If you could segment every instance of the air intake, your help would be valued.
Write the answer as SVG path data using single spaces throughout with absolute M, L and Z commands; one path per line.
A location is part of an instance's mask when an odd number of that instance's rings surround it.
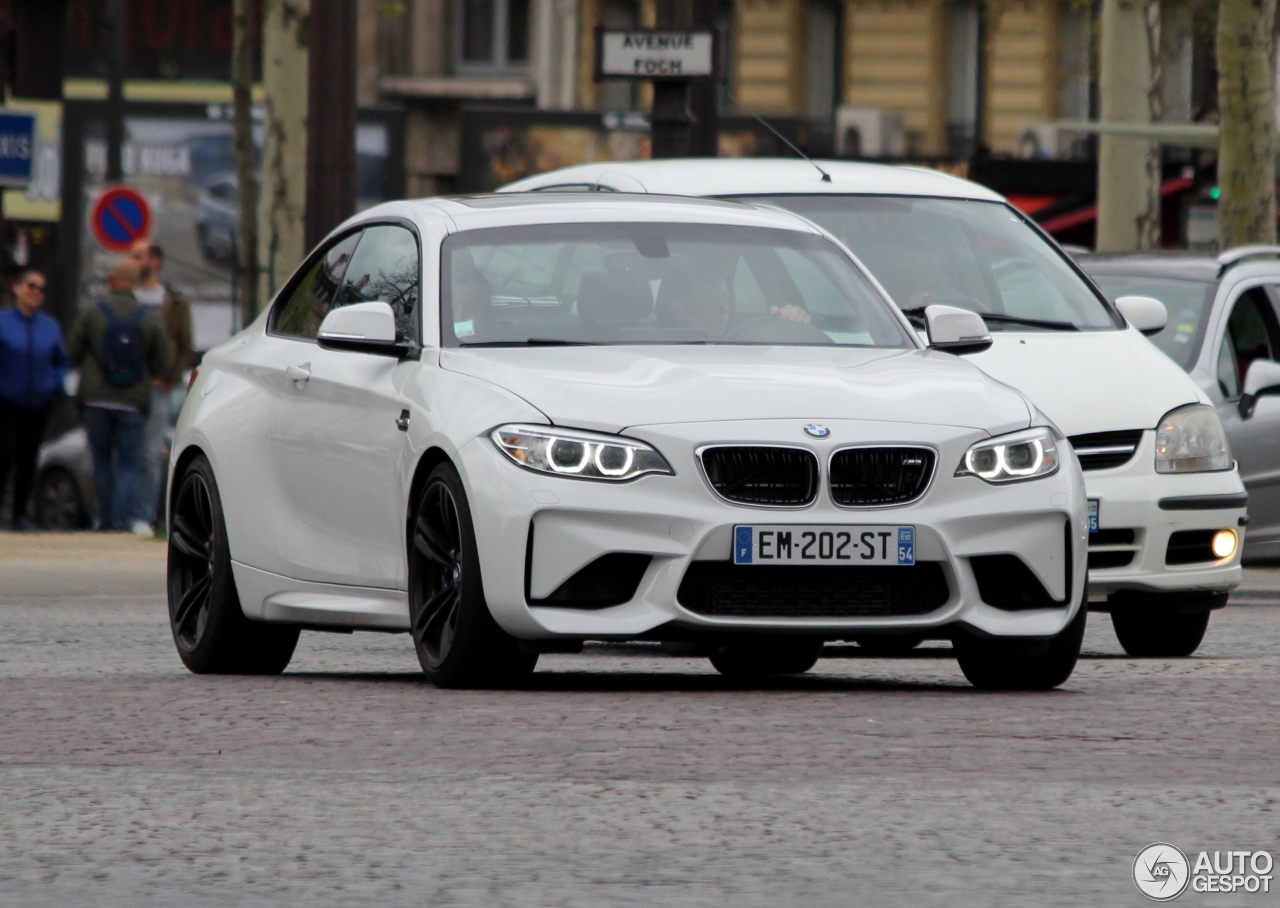
M 830 488 L 833 501 L 838 505 L 850 507 L 866 507 L 896 505 L 912 501 L 922 496 L 932 478 L 936 457 L 931 449 L 912 447 L 868 447 L 840 450 L 833 455 L 830 466 Z
M 806 450 L 780 447 L 744 447 L 716 447 L 703 450 L 700 455 L 706 476 L 716 493 L 727 500 L 740 504 L 782 507 L 802 506 L 815 501 L 818 483 L 818 465 L 815 455 Z

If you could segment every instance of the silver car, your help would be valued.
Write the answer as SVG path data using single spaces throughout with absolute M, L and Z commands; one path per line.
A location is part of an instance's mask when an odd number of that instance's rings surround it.
M 1226 430 L 1248 494 L 1249 527 L 1243 553 L 1245 561 L 1280 560 L 1280 396 L 1280 341 L 1280 247 L 1245 245 L 1215 256 L 1184 253 L 1100 254 L 1077 256 L 1078 263 L 1113 301 L 1120 296 L 1149 296 L 1164 302 L 1169 314 L 1168 326 L 1150 339 L 1189 374 L 1212 400 Z

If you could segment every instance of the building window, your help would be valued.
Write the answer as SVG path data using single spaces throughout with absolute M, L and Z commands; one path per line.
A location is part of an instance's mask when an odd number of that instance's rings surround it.
M 526 71 L 529 59 L 530 0 L 458 0 L 455 5 L 456 67 L 460 73 L 482 72 L 497 73 Z

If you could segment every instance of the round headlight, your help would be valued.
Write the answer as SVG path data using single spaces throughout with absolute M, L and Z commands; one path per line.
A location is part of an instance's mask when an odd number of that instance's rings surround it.
M 558 472 L 574 474 L 582 472 L 589 462 L 591 450 L 590 445 L 581 442 L 556 438 L 552 440 L 549 446 L 549 459 L 552 469 Z
M 1215 557 L 1222 559 L 1228 558 L 1234 555 L 1237 545 L 1237 533 L 1231 529 L 1221 529 L 1214 534 L 1211 541 L 1211 548 Z

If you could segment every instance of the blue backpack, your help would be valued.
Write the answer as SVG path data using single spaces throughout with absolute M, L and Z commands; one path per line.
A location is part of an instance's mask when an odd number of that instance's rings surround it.
M 101 348 L 101 361 L 103 376 L 109 384 L 120 387 L 126 387 L 136 384 L 145 377 L 145 361 L 141 323 L 147 312 L 141 306 L 136 314 L 126 319 L 118 319 L 104 301 L 97 304 L 107 323 L 103 334 Z

